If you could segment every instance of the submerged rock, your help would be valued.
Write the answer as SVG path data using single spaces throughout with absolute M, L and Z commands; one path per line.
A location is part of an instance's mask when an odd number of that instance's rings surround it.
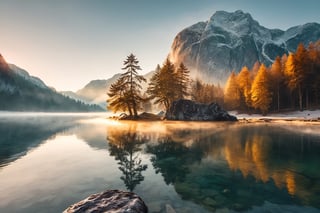
M 217 103 L 205 104 L 195 102 L 190 100 L 180 99 L 181 100 L 174 101 L 165 115 L 165 119 L 170 120 L 196 121 L 237 121 L 236 117 L 231 115 L 226 111 L 221 108 Z
M 105 212 L 126 213 L 147 213 L 148 209 L 143 200 L 137 195 L 135 193 L 116 190 L 107 190 L 107 191 L 91 195 L 85 199 L 68 207 L 63 213 L 101 213 Z

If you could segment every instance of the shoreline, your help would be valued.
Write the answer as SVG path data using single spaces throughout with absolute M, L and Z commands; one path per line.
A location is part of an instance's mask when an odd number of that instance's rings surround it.
M 239 122 L 244 123 L 272 122 L 283 123 L 291 123 L 298 122 L 314 124 L 320 124 L 320 110 L 307 110 L 303 111 L 294 111 L 282 113 L 271 113 L 265 116 L 263 116 L 259 114 L 249 114 L 239 113 L 235 111 L 231 111 L 230 113 L 238 118 Z

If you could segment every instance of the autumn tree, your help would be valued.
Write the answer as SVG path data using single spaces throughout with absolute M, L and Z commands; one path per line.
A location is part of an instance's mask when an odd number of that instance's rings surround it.
M 272 94 L 270 88 L 270 80 L 269 76 L 267 72 L 267 69 L 264 64 L 262 64 L 259 69 L 257 74 L 252 84 L 251 93 L 252 106 L 256 109 L 262 110 L 261 111 L 264 116 L 268 111 L 270 104 L 272 100 Z
M 111 85 L 108 92 L 107 93 L 109 97 L 107 100 L 108 105 L 107 108 L 115 112 L 122 111 L 128 111 L 131 116 L 132 114 L 132 113 L 129 100 L 128 97 L 128 88 L 125 88 L 123 80 L 125 79 L 119 78 L 115 83 L 111 84 Z
M 246 107 L 246 108 L 251 106 L 251 83 L 252 85 L 251 75 L 249 70 L 246 66 L 242 68 L 237 77 L 238 87 L 239 85 L 240 98 L 240 102 L 242 107 Z
M 320 40 L 316 41 L 318 42 L 312 43 L 313 42 L 310 43 L 308 48 L 308 52 L 310 63 L 310 78 L 312 79 L 311 86 L 313 92 L 316 105 L 318 105 L 320 93 Z
M 224 93 L 224 102 L 227 108 L 231 109 L 235 109 L 239 107 L 240 99 L 240 93 L 236 75 L 235 72 L 232 72 L 229 77 L 227 81 Z
M 307 83 L 309 74 L 308 72 L 311 71 L 308 69 L 309 63 L 308 64 L 309 57 L 308 59 L 307 51 L 301 42 L 298 46 L 296 53 L 292 54 L 289 55 L 286 65 L 285 69 L 285 73 L 287 81 L 288 86 L 293 92 L 293 90 L 297 90 L 298 94 L 299 104 L 299 108 L 302 112 L 303 108 L 303 91 L 305 88 L 306 92 L 306 105 L 308 105 L 308 96 L 309 86 L 305 83 Z
M 176 76 L 177 94 L 178 92 L 177 97 L 180 99 L 187 97 L 189 95 L 188 91 L 190 80 L 189 74 L 190 72 L 186 66 L 182 63 L 181 62 L 177 70 L 176 71 Z
M 109 105 L 108 108 L 114 111 L 117 111 L 124 108 L 122 106 L 126 105 L 127 110 L 131 117 L 132 115 L 135 119 L 138 115 L 138 110 L 143 99 L 141 96 L 141 88 L 142 90 L 141 82 L 146 82 L 146 80 L 143 76 L 139 75 L 137 71 L 142 69 L 138 66 L 139 62 L 134 54 L 130 54 L 124 62 L 124 66 L 122 69 L 126 71 L 119 77 L 116 83 L 112 84 L 108 93 L 109 97 L 108 101 Z M 120 108 L 115 106 L 121 106 Z
M 281 100 L 280 96 L 281 92 L 280 93 L 281 85 L 283 85 L 284 77 L 283 69 L 281 59 L 278 55 L 275 60 L 271 67 L 270 71 L 272 83 L 272 87 L 274 91 L 274 96 L 276 96 L 276 101 L 277 111 L 281 110 L 280 109 L 280 100 Z
M 258 61 L 256 61 L 253 66 L 251 70 L 251 75 L 252 81 L 254 79 L 258 72 L 261 65 L 262 64 Z
M 180 64 L 180 65 L 176 71 L 174 64 L 168 59 L 166 60 L 161 68 L 157 70 L 151 78 L 149 84 L 147 91 L 151 99 L 155 100 L 154 104 L 159 104 L 164 106 L 167 111 L 172 103 L 174 101 L 180 98 L 185 98 L 188 94 L 188 85 L 190 81 L 189 78 L 189 71 L 184 64 Z

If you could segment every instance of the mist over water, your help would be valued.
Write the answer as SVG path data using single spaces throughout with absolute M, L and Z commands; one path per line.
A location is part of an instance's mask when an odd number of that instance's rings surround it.
M 106 119 L 106 114 L 77 115 L 73 114 L 23 114 L 23 116 L 12 113 L 5 116 L 1 113 L 0 120 L 0 203 L 0 212 L 61 212 L 70 205 L 83 199 L 91 194 L 110 189 L 133 191 L 144 199 L 151 212 L 165 212 L 165 206 L 169 204 L 178 212 L 285 212 L 319 212 L 320 176 L 319 166 L 320 158 L 320 125 L 282 124 L 246 124 L 222 122 L 215 123 L 205 122 L 178 122 L 168 121 L 146 122 L 118 121 Z

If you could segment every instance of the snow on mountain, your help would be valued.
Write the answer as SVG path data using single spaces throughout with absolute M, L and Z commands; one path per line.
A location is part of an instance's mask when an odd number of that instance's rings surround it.
M 305 46 L 320 39 L 320 25 L 316 23 L 310 23 L 303 25 L 293 27 L 285 31 L 278 29 L 268 29 L 262 26 L 248 13 L 239 10 L 234 12 L 218 11 L 210 17 L 208 21 L 195 24 L 185 29 L 178 33 L 173 42 L 169 56 L 172 61 L 176 64 L 183 63 L 191 70 L 192 74 L 209 82 L 218 82 L 224 84 L 227 77 L 232 70 L 240 71 L 243 66 L 248 66 L 250 69 L 257 60 L 268 65 L 272 63 L 276 57 L 296 50 L 297 46 L 301 41 Z

